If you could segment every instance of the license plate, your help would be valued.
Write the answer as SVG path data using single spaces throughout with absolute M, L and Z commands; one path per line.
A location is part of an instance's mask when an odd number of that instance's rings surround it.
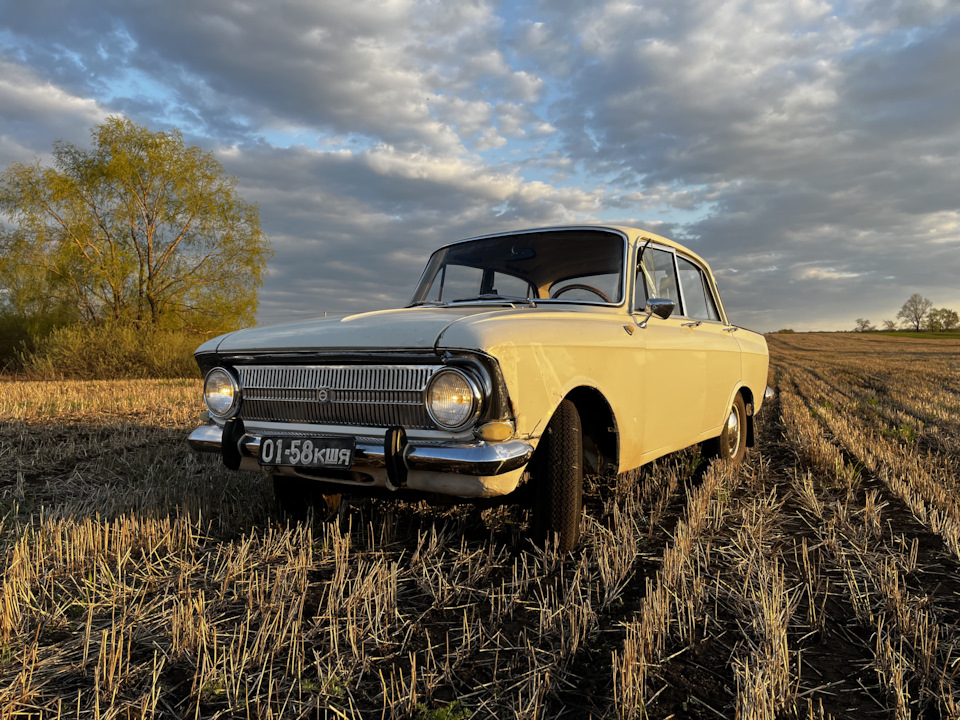
M 261 465 L 286 466 L 312 468 L 348 469 L 352 466 L 355 445 L 355 438 L 305 437 L 291 437 L 265 437 L 261 439 L 258 461 Z

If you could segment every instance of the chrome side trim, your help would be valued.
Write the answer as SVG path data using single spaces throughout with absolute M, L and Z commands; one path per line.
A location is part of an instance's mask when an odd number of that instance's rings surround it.
M 522 440 L 513 440 L 505 443 L 488 443 L 484 441 L 468 442 L 409 443 L 402 456 L 408 469 L 412 471 L 445 472 L 477 476 L 495 476 L 523 467 L 532 458 L 534 447 Z M 385 468 L 385 463 L 383 439 L 365 437 L 357 439 L 353 469 L 361 471 L 365 468 Z M 221 453 L 222 431 L 216 424 L 197 427 L 188 437 L 188 443 L 195 451 Z M 239 442 L 245 456 L 255 458 L 259 456 L 261 437 L 247 432 Z

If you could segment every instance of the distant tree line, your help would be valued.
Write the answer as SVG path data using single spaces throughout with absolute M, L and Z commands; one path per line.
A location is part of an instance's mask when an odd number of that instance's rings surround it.
M 902 321 L 902 325 L 917 332 L 924 330 L 932 332 L 948 332 L 960 329 L 960 316 L 957 311 L 947 308 L 934 308 L 932 301 L 915 292 L 903 305 L 896 315 L 897 319 Z M 857 318 L 855 332 L 868 332 L 877 330 L 867 318 Z M 902 326 L 895 320 L 884 320 L 880 329 L 887 331 L 896 331 Z
M 197 335 L 223 332 L 254 322 L 258 293 L 270 252 L 256 205 L 244 201 L 236 192 L 236 179 L 227 175 L 213 154 L 185 143 L 180 131 L 154 132 L 123 117 L 111 117 L 92 129 L 92 148 L 83 148 L 61 140 L 53 144 L 52 165 L 13 163 L 0 174 L 0 369 L 26 365 L 28 356 L 44 352 L 45 342 L 69 343 L 57 351 L 57 357 L 69 358 L 74 351 L 86 351 L 94 360 L 98 352 L 122 346 L 119 333 L 128 339 L 178 333 L 184 346 L 199 344 Z M 170 343 L 170 338 L 159 338 L 158 344 Z

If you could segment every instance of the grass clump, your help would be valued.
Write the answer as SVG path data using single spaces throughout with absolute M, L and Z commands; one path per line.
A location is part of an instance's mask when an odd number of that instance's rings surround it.
M 192 354 L 204 338 L 191 332 L 157 329 L 143 326 L 110 324 L 72 325 L 55 330 L 39 342 L 34 350 L 26 352 L 21 357 L 24 371 L 29 377 L 40 379 L 128 379 L 192 377 L 199 374 Z
M 471 711 L 464 707 L 459 701 L 455 701 L 437 708 L 431 709 L 422 703 L 418 703 L 416 707 L 416 720 L 468 720 L 472 715 Z

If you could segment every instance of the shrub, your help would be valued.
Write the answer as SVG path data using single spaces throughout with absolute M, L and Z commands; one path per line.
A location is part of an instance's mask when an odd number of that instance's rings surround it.
M 30 335 L 25 322 L 19 317 L 13 314 L 1 313 L 0 318 L 0 371 L 14 370 L 19 368 L 19 355 L 24 349 L 29 347 Z
M 18 312 L 9 306 L 0 308 L 0 372 L 22 372 L 22 362 L 24 355 L 32 352 L 36 349 L 38 342 L 55 330 L 76 321 L 65 308 L 54 307 L 35 312 Z
M 25 352 L 21 357 L 25 374 L 40 379 L 122 379 L 188 377 L 196 376 L 199 371 L 193 359 L 193 353 L 204 337 L 184 331 L 161 330 L 131 325 L 103 324 L 76 324 L 55 330 L 38 342 L 34 350 Z

